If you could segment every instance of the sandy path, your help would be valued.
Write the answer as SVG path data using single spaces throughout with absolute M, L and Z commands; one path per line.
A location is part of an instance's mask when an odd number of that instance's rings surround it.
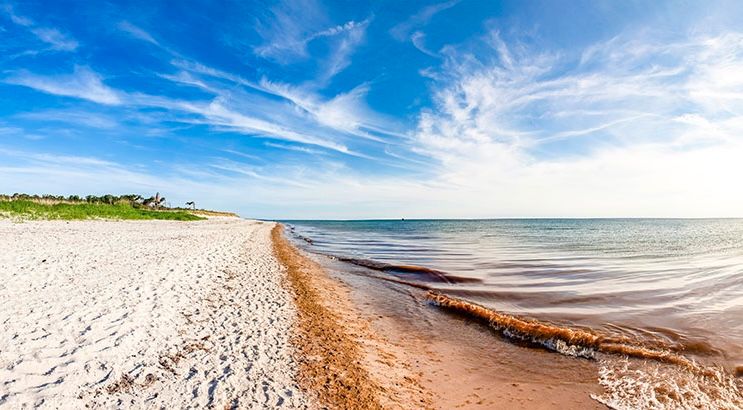
M 294 381 L 296 369 L 289 344 L 290 330 L 295 317 L 291 296 L 280 286 L 284 274 L 272 253 L 269 233 L 274 224 L 222 219 L 188 223 L 160 221 L 128 222 L 81 221 L 77 222 L 54 221 L 15 223 L 0 219 L 0 407 L 12 408 L 40 406 L 44 408 L 116 407 L 219 408 L 235 406 L 243 408 L 306 408 L 306 400 Z

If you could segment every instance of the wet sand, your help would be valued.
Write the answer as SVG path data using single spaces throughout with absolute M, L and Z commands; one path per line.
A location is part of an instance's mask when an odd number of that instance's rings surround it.
M 426 291 L 376 278 L 367 270 L 317 255 L 305 253 L 289 246 L 276 228 L 273 241 L 288 249 L 278 259 L 292 271 L 292 266 L 300 266 L 305 272 L 299 279 L 300 283 L 309 284 L 317 291 L 314 295 L 336 320 L 327 334 L 343 334 L 349 348 L 356 350 L 352 357 L 364 357 L 361 372 L 350 372 L 361 378 L 354 382 L 367 386 L 370 394 L 379 396 L 375 406 L 383 402 L 385 408 L 495 409 L 607 409 L 604 405 L 592 399 L 589 395 L 600 393 L 601 389 L 597 382 L 598 364 L 594 361 L 564 356 L 533 347 L 519 346 L 498 337 L 489 327 L 440 310 L 425 301 Z M 342 401 L 353 398 L 334 397 L 337 408 L 364 408 L 356 402 Z M 323 395 L 330 392 L 322 383 L 305 380 L 303 385 Z M 403 373 L 402 382 L 389 383 L 389 374 Z M 309 314 L 298 302 L 299 318 Z M 389 357 L 389 360 L 368 360 L 375 357 Z M 308 339 L 296 341 L 300 348 Z M 379 387 L 387 379 L 387 387 Z M 323 339 L 321 345 L 329 346 Z
M 327 276 L 326 271 L 315 261 L 307 257 L 289 243 L 283 235 L 281 225 L 273 228 L 272 237 L 275 255 L 286 270 L 287 285 L 292 291 L 298 314 L 295 330 L 291 339 L 300 368 L 298 379 L 301 386 L 318 402 L 327 407 L 337 409 L 431 408 L 429 393 L 421 387 L 420 375 L 415 373 L 396 347 L 387 339 L 385 334 L 377 332 L 369 326 L 365 316 L 350 301 L 348 288 Z

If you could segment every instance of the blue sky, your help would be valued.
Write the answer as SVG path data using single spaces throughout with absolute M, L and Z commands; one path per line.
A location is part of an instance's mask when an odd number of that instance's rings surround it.
M 552 1 L 334 2 L 294 0 L 274 2 L 241 1 L 219 2 L 0 2 L 0 191 L 64 194 L 163 193 L 174 206 L 193 199 L 201 207 L 236 210 L 245 216 L 271 218 L 743 216 L 743 2 Z

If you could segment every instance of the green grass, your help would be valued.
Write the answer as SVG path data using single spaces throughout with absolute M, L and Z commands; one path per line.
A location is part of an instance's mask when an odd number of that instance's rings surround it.
M 24 219 L 80 220 L 85 219 L 146 220 L 158 219 L 164 220 L 192 221 L 206 219 L 184 211 L 156 210 L 135 208 L 128 204 L 123 203 L 110 205 L 104 204 L 74 203 L 43 204 L 27 200 L 13 200 L 11 201 L 0 201 L 0 216 Z

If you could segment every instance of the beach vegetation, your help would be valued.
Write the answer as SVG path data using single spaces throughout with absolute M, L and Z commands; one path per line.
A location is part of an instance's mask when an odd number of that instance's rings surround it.
M 0 195 L 0 215 L 17 219 L 42 219 L 73 220 L 88 219 L 145 220 L 152 219 L 190 221 L 206 219 L 183 208 L 172 209 L 165 206 L 165 198 L 158 193 L 154 197 L 145 198 L 139 194 L 119 195 L 108 194 L 100 196 L 90 195 L 83 197 L 76 195 L 65 196 L 51 195 L 33 195 L 16 193 L 12 195 Z

